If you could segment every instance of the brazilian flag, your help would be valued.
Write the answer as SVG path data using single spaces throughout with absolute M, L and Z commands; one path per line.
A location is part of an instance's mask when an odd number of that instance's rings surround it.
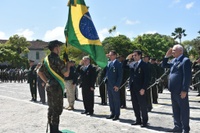
M 69 11 L 68 20 L 64 31 L 67 42 L 67 44 L 69 44 L 89 54 L 92 58 L 97 64 L 99 66 L 102 68 L 104 68 L 107 64 L 107 59 L 105 53 L 105 52 L 100 41 L 96 30 L 90 15 L 88 11 L 88 8 L 85 3 L 84 0 L 69 0 L 68 4 L 69 8 Z

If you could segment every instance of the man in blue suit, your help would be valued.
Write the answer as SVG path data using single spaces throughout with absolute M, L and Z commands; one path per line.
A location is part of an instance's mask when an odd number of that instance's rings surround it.
M 148 84 L 149 86 L 149 71 L 147 63 L 146 63 L 141 59 L 142 57 L 142 51 L 138 50 L 134 50 L 132 55 L 134 59 L 133 65 L 130 64 L 130 78 L 129 83 L 130 81 L 130 87 L 131 97 L 133 108 L 135 114 L 136 120 L 132 125 L 139 125 L 142 127 L 147 127 L 148 118 L 147 105 L 147 95 L 146 95 Z
M 171 130 L 168 132 L 182 132 L 187 133 L 190 131 L 189 122 L 189 107 L 188 92 L 191 81 L 191 75 L 192 77 L 191 70 L 191 63 L 189 59 L 183 55 L 183 48 L 181 45 L 177 44 L 178 45 L 175 45 L 167 51 L 165 58 L 163 60 L 163 67 L 168 68 L 170 68 L 170 73 L 169 77 L 168 88 L 171 93 L 172 109 L 173 110 L 174 124 L 175 127 Z M 168 60 L 170 56 L 173 56 L 175 58 L 170 61 L 172 62 L 168 62 Z
M 109 102 L 109 103 L 111 114 L 107 119 L 109 119 L 118 120 L 120 115 L 120 94 L 119 89 L 121 84 L 122 78 L 122 64 L 116 59 L 117 57 L 117 53 L 113 50 L 111 50 L 107 56 L 109 57 L 110 61 L 106 69 L 107 87 Z

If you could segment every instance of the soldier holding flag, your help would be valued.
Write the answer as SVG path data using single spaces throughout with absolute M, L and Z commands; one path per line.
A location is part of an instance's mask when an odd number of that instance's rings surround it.
M 42 80 L 46 83 L 46 88 L 48 100 L 49 109 L 48 110 L 48 124 L 50 124 L 50 133 L 61 133 L 58 128 L 59 126 L 59 118 L 63 110 L 63 89 L 65 88 L 64 83 L 64 77 L 68 77 L 69 75 L 70 69 L 69 69 L 71 64 L 69 63 L 68 62 L 66 66 L 64 62 L 64 61 L 61 60 L 59 56 L 60 50 L 60 45 L 62 45 L 62 42 L 55 40 L 50 42 L 49 41 L 48 47 L 51 52 L 50 55 L 46 56 L 41 67 L 40 68 L 38 74 Z

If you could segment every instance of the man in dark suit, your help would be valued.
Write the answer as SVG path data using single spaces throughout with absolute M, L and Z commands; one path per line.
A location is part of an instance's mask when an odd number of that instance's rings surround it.
M 117 58 L 117 54 L 116 51 L 112 50 L 111 50 L 107 56 L 109 57 L 110 61 L 108 64 L 106 71 L 107 83 L 107 89 L 108 93 L 109 103 L 111 114 L 107 119 L 109 119 L 118 120 L 120 115 L 120 94 L 119 89 L 121 84 L 122 78 L 122 64 L 115 58 Z
M 168 68 L 170 68 L 170 72 L 169 79 L 168 88 L 171 93 L 172 108 L 173 112 L 174 124 L 175 127 L 171 130 L 168 132 L 182 132 L 187 133 L 190 131 L 189 122 L 189 107 L 188 92 L 191 81 L 191 63 L 189 59 L 183 55 L 183 48 L 181 45 L 177 44 L 178 45 L 175 45 L 167 51 L 165 58 L 163 60 L 163 67 Z M 175 58 L 170 62 L 168 62 L 168 60 L 170 56 L 172 56 Z
M 28 82 L 30 86 L 30 90 L 32 98 L 31 101 L 32 101 L 36 102 L 37 100 L 37 88 L 36 84 L 37 80 L 37 75 L 35 69 L 36 65 L 35 65 L 33 60 L 29 60 L 29 63 L 30 67 L 28 73 Z
M 149 83 L 148 81 L 149 86 L 148 87 L 154 83 L 155 81 L 154 79 L 153 81 L 153 76 L 152 76 L 155 71 L 155 70 L 150 62 L 150 56 L 146 55 L 145 55 L 143 59 L 144 62 L 147 63 L 148 72 L 149 74 L 148 75 L 148 79 Z M 152 87 L 146 90 L 147 104 L 147 108 L 148 112 L 151 112 L 153 108 L 152 101 Z
M 126 61 L 124 56 L 123 55 L 119 55 L 118 60 L 118 61 L 122 63 L 123 74 L 122 79 L 120 90 L 120 105 L 121 103 L 120 107 L 122 108 L 126 108 L 126 85 L 123 84 L 126 84 L 127 80 L 129 77 L 129 68 L 127 64 L 127 61 Z
M 142 52 L 139 50 L 135 50 L 132 55 L 134 59 L 135 62 L 132 67 L 131 65 L 130 76 L 130 87 L 131 97 L 133 108 L 135 114 L 136 120 L 132 125 L 141 125 L 141 127 L 145 127 L 147 126 L 148 118 L 146 92 L 148 85 L 149 75 L 147 63 L 145 63 L 142 59 L 141 61 L 142 56 Z
M 154 70 L 152 76 L 152 80 L 154 84 L 156 81 L 156 79 L 160 78 L 158 76 L 158 70 L 159 70 L 158 66 L 156 62 L 156 58 L 151 58 L 150 62 L 151 62 L 153 69 Z M 158 104 L 158 90 L 157 85 L 154 85 L 152 88 L 152 99 L 154 104 Z
M 106 86 L 104 82 L 104 80 L 106 73 L 106 67 L 102 69 L 101 69 L 99 73 L 99 91 L 101 99 L 101 105 L 107 105 L 107 93 Z
M 82 93 L 84 108 L 85 110 L 81 113 L 84 114 L 89 115 L 93 115 L 94 111 L 93 109 L 94 107 L 94 93 L 96 78 L 96 71 L 94 67 L 90 64 L 90 60 L 89 56 L 84 56 L 82 60 L 77 68 L 77 72 L 79 73 L 81 77 L 81 81 L 79 82 L 81 82 L 80 86 L 82 89 Z

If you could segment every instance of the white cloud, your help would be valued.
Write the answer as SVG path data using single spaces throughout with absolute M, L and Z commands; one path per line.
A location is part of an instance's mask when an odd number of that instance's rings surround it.
M 5 33 L 0 31 L 0 39 L 7 39 Z
M 140 34 L 140 35 L 147 34 L 154 34 L 159 32 L 155 31 L 147 31 L 145 32 Z
M 173 0 L 171 4 L 170 3 L 169 7 L 173 7 L 182 1 L 180 0 Z
M 109 33 L 107 28 L 103 28 L 105 29 L 102 29 L 99 31 L 98 32 L 99 37 L 102 42 L 107 36 L 108 38 L 109 34 Z
M 51 30 L 48 30 L 45 34 L 43 40 L 45 41 L 58 40 L 64 42 L 65 42 L 64 29 L 64 27 L 57 27 Z
M 18 36 L 23 36 L 24 37 L 29 41 L 33 40 L 33 38 L 34 32 L 28 29 L 20 29 L 14 34 L 20 35 Z
M 194 6 L 194 2 L 192 2 L 187 4 L 186 4 L 185 8 L 186 6 L 186 9 L 190 9 Z
M 178 3 L 182 0 L 174 0 L 173 3 Z
M 141 23 L 137 20 L 136 21 L 126 20 L 126 24 L 129 25 L 133 25 Z

